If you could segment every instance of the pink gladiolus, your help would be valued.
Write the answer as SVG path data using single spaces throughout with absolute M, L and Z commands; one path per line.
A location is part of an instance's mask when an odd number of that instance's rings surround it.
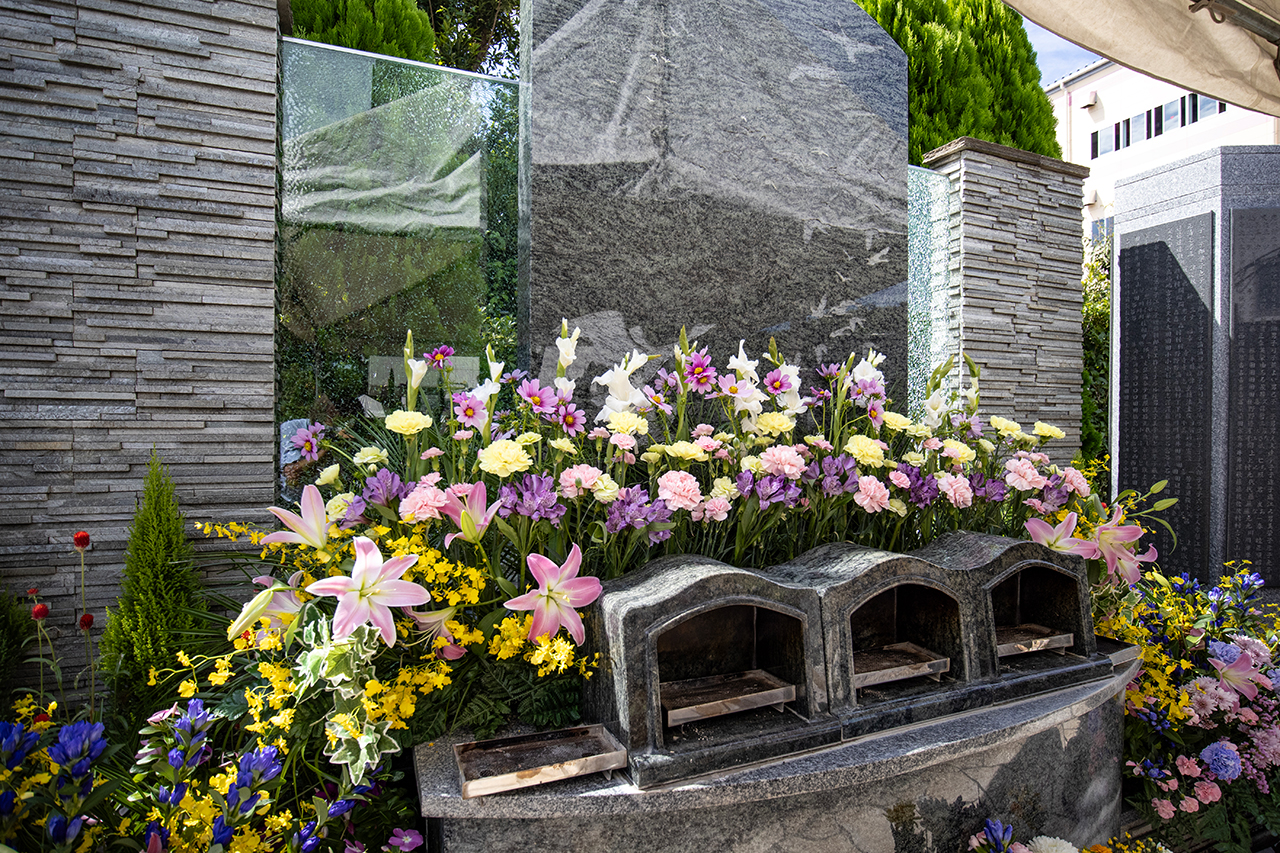
M 1034 518 L 1026 520 L 1025 526 L 1033 541 L 1056 551 L 1067 553 L 1074 553 L 1086 559 L 1096 559 L 1101 555 L 1098 546 L 1093 542 L 1072 537 L 1078 520 L 1077 513 L 1071 512 L 1056 527 L 1052 527 L 1042 519 Z
M 538 584 L 537 588 L 507 601 L 504 606 L 510 610 L 533 610 L 533 618 L 528 639 L 533 640 L 545 634 L 553 638 L 562 626 L 566 627 L 575 643 L 580 644 L 585 640 L 585 628 L 575 608 L 588 605 L 601 594 L 601 582 L 595 577 L 577 577 L 581 562 L 581 551 L 575 543 L 563 566 L 557 566 L 553 561 L 539 554 L 530 554 L 527 558 L 528 566 Z
M 326 547 L 329 523 L 327 518 L 324 501 L 319 490 L 316 486 L 310 484 L 304 487 L 301 503 L 302 515 L 274 506 L 267 509 L 293 532 L 279 531 L 268 535 L 261 540 L 262 544 L 285 543 L 307 544 L 321 551 Z
M 458 494 L 466 484 L 456 484 L 446 491 L 446 502 L 440 509 L 445 514 L 449 516 L 459 528 L 459 532 L 450 534 L 445 537 L 445 548 L 449 547 L 454 539 L 460 536 L 469 544 L 479 544 L 502 502 L 496 501 L 486 508 L 487 494 L 484 482 L 478 482 L 465 491 L 465 498 L 459 499 Z
M 412 607 L 431 601 L 431 594 L 417 583 L 400 580 L 403 573 L 417 562 L 418 555 L 404 555 L 384 562 L 376 543 L 365 537 L 355 537 L 354 542 L 356 557 L 351 576 L 329 577 L 310 584 L 305 590 L 311 594 L 338 597 L 338 603 L 333 622 L 333 639 L 345 639 L 361 624 L 372 623 L 388 646 L 394 646 L 396 635 L 390 607 Z

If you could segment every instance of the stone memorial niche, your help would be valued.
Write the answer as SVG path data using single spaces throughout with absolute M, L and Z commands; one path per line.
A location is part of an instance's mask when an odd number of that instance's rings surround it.
M 1231 274 L 1232 325 L 1230 339 L 1230 355 L 1226 556 L 1230 559 L 1250 560 L 1259 568 L 1280 566 L 1280 540 L 1277 536 L 1276 508 L 1280 505 L 1280 363 L 1280 209 L 1245 209 L 1232 211 Z
M 906 400 L 906 204 L 907 116 L 905 55 L 856 3 L 805 4 L 791 0 L 628 0 L 525 0 L 521 7 L 524 143 L 530 147 L 530 171 L 526 174 L 531 224 L 525 251 L 530 283 L 522 296 L 521 341 L 530 341 L 531 370 L 546 381 L 554 374 L 561 317 L 583 330 L 571 378 L 597 376 L 632 349 L 669 356 L 683 325 L 722 365 L 744 337 L 748 354 L 757 358 L 775 337 L 783 356 L 810 366 L 871 347 L 887 354 L 889 394 Z M 663 363 L 654 361 L 636 379 L 643 385 Z
M 1143 490 L 1158 479 L 1170 479 L 1165 495 L 1180 499 L 1165 515 L 1178 536 L 1177 550 L 1161 527 L 1152 531 L 1163 571 L 1190 573 L 1206 581 L 1220 576 L 1226 561 L 1249 560 L 1271 587 L 1280 584 L 1280 545 L 1274 511 L 1280 491 L 1280 455 L 1275 438 L 1280 432 L 1280 178 L 1280 146 L 1236 146 L 1217 148 L 1117 182 L 1115 226 L 1119 260 L 1113 306 L 1113 364 L 1118 364 L 1113 401 L 1113 449 L 1117 486 Z
M 951 534 L 912 554 L 898 554 L 847 544 L 834 544 L 814 549 L 796 560 L 767 570 L 766 575 L 787 584 L 814 588 L 821 601 L 830 709 L 841 720 L 845 739 L 965 711 L 1059 687 L 1109 677 L 1112 661 L 1097 653 L 1091 622 L 1083 562 L 1032 543 L 970 533 Z
M 609 727 L 628 751 L 630 776 L 642 788 L 839 742 L 841 725 L 828 715 L 821 617 L 815 592 L 694 555 L 663 558 L 625 578 L 607 583 L 589 622 L 588 644 L 601 653 L 601 669 L 587 683 L 584 717 Z
M 1212 380 L 1212 311 L 1214 216 L 1210 212 L 1122 235 L 1119 252 L 1120 308 L 1119 450 L 1116 467 L 1120 488 L 1144 489 L 1162 479 L 1169 479 L 1168 493 L 1180 499 L 1164 516 L 1179 537 L 1176 552 L 1167 531 L 1157 526 L 1150 534 L 1166 569 L 1203 574 L 1209 556 L 1211 469 L 1211 421 L 1215 416 Z

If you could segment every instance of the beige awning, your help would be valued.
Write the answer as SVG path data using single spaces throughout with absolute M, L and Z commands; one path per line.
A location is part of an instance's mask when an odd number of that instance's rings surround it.
M 1278 48 L 1265 37 L 1231 22 L 1247 17 L 1275 38 L 1280 32 L 1280 0 L 1224 0 L 1196 3 L 1177 0 L 1005 0 L 1011 7 L 1041 26 L 1086 49 L 1131 68 L 1189 90 L 1199 92 L 1241 107 L 1280 116 L 1280 80 L 1274 63 Z M 1192 12 L 1192 6 L 1204 7 Z

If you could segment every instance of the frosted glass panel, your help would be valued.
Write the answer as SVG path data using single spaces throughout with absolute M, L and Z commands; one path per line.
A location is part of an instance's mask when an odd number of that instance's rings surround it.
M 911 411 L 917 411 L 924 401 L 926 385 L 933 369 L 957 350 L 958 330 L 955 326 L 949 291 L 950 232 L 949 227 L 951 196 L 949 178 L 927 169 L 911 166 L 908 170 L 908 258 L 909 280 L 908 337 L 908 403 Z

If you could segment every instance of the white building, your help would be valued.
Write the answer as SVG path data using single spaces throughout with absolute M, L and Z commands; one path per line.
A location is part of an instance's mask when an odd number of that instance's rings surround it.
M 1280 144 L 1280 118 L 1246 110 L 1193 93 L 1104 59 L 1078 70 L 1046 87 L 1057 121 L 1057 137 L 1066 161 L 1090 167 L 1091 173 L 1084 183 L 1084 211 L 1085 233 L 1095 237 L 1110 231 L 1116 180 L 1216 146 Z

